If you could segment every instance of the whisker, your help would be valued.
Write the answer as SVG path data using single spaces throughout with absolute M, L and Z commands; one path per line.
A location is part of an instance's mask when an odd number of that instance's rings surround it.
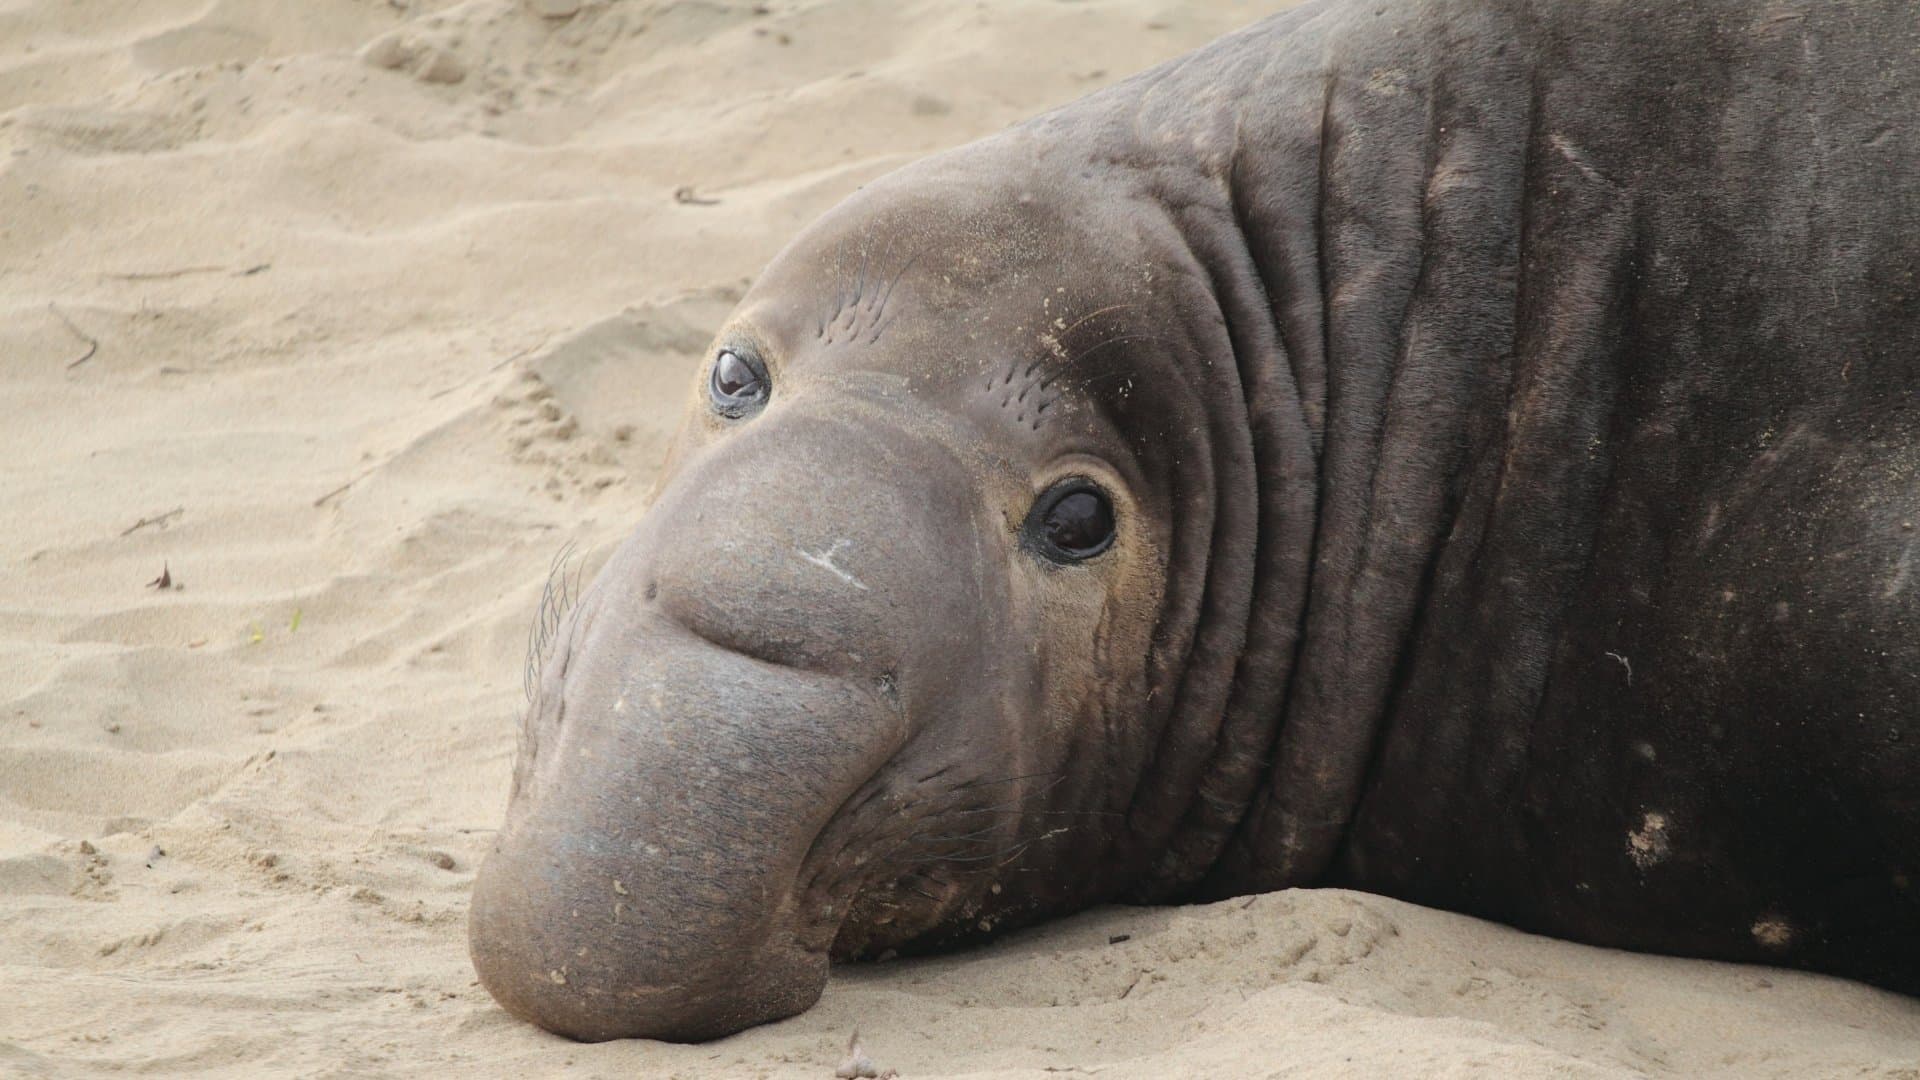
M 1110 312 L 1127 309 L 1136 306 L 1131 303 L 1120 303 L 1096 310 L 1080 318 L 1060 332 L 1060 337 L 1064 337 L 1094 318 Z
M 876 312 L 884 311 L 894 288 L 915 264 L 920 256 L 920 252 L 915 252 L 904 262 L 900 268 L 889 280 L 880 294 L 874 306 Z M 890 238 L 888 249 L 889 253 L 892 242 Z
M 929 833 L 917 833 L 909 836 L 906 842 L 923 841 L 929 843 L 937 843 L 956 842 L 977 839 L 991 834 L 997 830 L 998 826 L 990 825 L 970 833 L 941 835 L 937 836 Z
M 1071 817 L 1090 816 L 1124 817 L 1120 812 L 1100 810 L 1033 810 L 1005 809 L 991 807 L 954 812 L 951 816 L 956 817 L 990 813 L 997 813 L 1008 816 L 1067 816 Z
M 931 854 L 917 857 L 907 860 L 907 865 L 919 865 L 933 863 L 973 863 L 990 861 L 1004 854 L 1004 850 L 976 856 L 953 855 L 947 854 Z
M 1125 334 L 1106 339 L 1073 356 L 1038 384 L 1043 389 L 1049 387 L 1077 365 L 1085 361 L 1094 354 L 1109 346 L 1131 341 L 1146 340 L 1171 341 L 1165 335 L 1143 334 Z
M 870 240 L 863 238 L 861 249 L 861 262 L 855 278 L 853 297 L 853 305 L 859 305 L 864 295 L 867 282 L 867 273 L 872 254 Z
M 1024 800 L 1017 798 L 989 806 L 953 812 L 953 816 L 968 814 L 999 812 L 1011 814 L 1021 813 L 1023 811 L 1006 809 L 1012 807 L 1016 807 Z M 1061 775 L 1050 784 L 1034 794 L 1042 796 L 1064 781 L 1065 777 Z M 1079 813 L 1079 811 L 1030 811 L 1034 813 Z
M 531 705 L 536 694 L 540 674 L 566 615 L 577 601 L 583 568 L 575 564 L 572 579 L 568 578 L 568 568 L 576 549 L 574 541 L 567 541 L 552 560 L 533 623 L 529 631 L 527 651 L 523 666 L 523 689 L 527 702 Z
M 956 785 L 952 790 L 956 792 L 982 786 L 992 786 L 1024 780 L 1051 776 L 1056 777 L 1055 784 L 1061 782 L 1065 777 L 1064 772 L 1059 770 L 1051 770 L 1044 772 L 1019 775 L 991 780 L 970 781 L 964 784 Z

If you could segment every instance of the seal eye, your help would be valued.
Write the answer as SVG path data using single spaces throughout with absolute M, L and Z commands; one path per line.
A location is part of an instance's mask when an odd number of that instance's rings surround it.
M 765 403 L 769 389 L 769 381 L 763 365 L 755 358 L 730 348 L 721 350 L 712 365 L 709 383 L 710 396 L 716 410 L 727 418 L 738 418 Z
M 1025 531 L 1030 543 L 1049 560 L 1059 563 L 1079 562 L 1095 557 L 1111 546 L 1115 533 L 1115 517 L 1110 497 L 1092 482 L 1081 478 L 1072 478 L 1057 483 L 1038 499 L 1029 515 Z

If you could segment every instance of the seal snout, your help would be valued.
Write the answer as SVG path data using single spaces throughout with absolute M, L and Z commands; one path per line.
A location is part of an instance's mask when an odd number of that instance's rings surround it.
M 539 747 L 493 851 L 475 882 L 469 945 L 483 984 L 511 1012 L 558 1033 L 584 1040 L 636 1037 L 700 1041 L 798 1012 L 816 1000 L 826 980 L 831 929 L 794 887 L 807 852 L 832 812 L 896 752 L 900 731 L 896 715 L 869 683 L 779 665 L 716 644 L 645 605 L 601 606 L 563 648 L 564 678 L 548 678 L 528 720 L 541 727 Z

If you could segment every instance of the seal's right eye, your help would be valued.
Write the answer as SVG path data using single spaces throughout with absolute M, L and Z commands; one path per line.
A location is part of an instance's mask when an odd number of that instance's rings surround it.
M 1087 479 L 1075 477 L 1057 483 L 1038 499 L 1031 510 L 1024 530 L 1029 544 L 1042 555 L 1055 563 L 1068 564 L 1088 560 L 1107 550 L 1113 542 L 1116 526 L 1112 501 L 1103 490 Z
M 764 367 L 755 356 L 728 348 L 720 351 L 712 365 L 709 382 L 710 397 L 717 412 L 729 418 L 739 418 L 764 405 L 770 391 L 770 383 Z

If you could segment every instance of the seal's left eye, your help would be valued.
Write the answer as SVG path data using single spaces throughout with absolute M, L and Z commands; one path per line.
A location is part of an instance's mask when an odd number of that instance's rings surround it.
M 731 349 L 722 349 L 712 365 L 709 383 L 710 396 L 717 411 L 730 418 L 738 418 L 764 404 L 769 392 L 769 381 L 764 367 L 756 358 Z

